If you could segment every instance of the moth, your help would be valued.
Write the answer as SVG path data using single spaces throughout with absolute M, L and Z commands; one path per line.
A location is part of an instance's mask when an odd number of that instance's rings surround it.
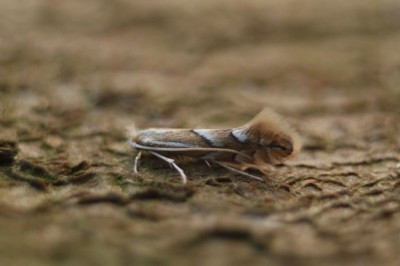
M 249 122 L 242 126 L 234 128 L 224 129 L 187 129 L 165 128 L 152 128 L 141 130 L 132 130 L 130 136 L 129 143 L 137 153 L 134 162 L 134 172 L 137 173 L 138 164 L 143 152 L 148 153 L 166 162 L 178 172 L 184 185 L 188 180 L 184 172 L 176 163 L 176 161 L 188 159 L 202 160 L 210 166 L 210 163 L 216 164 L 229 170 L 257 180 L 263 181 L 263 178 L 246 172 L 249 169 L 258 169 L 262 174 L 267 174 L 272 164 L 278 164 L 298 154 L 301 149 L 301 142 L 298 133 L 290 126 L 278 115 L 271 110 L 266 108 L 257 115 Z

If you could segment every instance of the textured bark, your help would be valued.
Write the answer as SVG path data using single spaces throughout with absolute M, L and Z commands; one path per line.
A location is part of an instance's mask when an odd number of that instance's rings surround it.
M 229 1 L 12 1 L 4 1 L 0 10 L 0 265 L 353 265 L 399 265 L 400 227 L 400 61 L 398 50 L 400 44 L 400 4 L 396 1 L 304 1 Z M 182 186 L 175 171 L 156 158 L 143 157 L 137 175 L 132 172 L 134 155 L 127 142 L 126 130 L 133 125 L 140 128 L 154 127 L 219 128 L 242 125 L 264 107 L 268 106 L 284 116 L 300 132 L 305 147 L 297 158 L 273 169 L 264 183 L 242 177 L 219 167 L 189 162 L 180 165 L 189 177 L 188 185 Z

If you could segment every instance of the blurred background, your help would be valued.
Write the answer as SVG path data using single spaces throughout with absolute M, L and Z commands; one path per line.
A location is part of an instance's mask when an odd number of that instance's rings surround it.
M 171 265 L 191 261 L 194 256 L 199 264 L 206 257 L 216 265 L 230 265 L 251 258 L 254 263 L 290 264 L 295 257 L 298 262 L 319 264 L 322 258 L 328 263 L 358 263 L 395 262 L 399 228 L 393 220 L 380 220 L 379 211 L 385 208 L 367 197 L 378 195 L 371 193 L 351 194 L 367 181 L 372 182 L 368 188 L 377 189 L 372 183 L 388 177 L 385 189 L 398 189 L 398 170 L 385 177 L 399 163 L 400 134 L 400 0 L 219 0 L 220 1 L 146 0 L 0 0 L 0 161 L 7 166 L 0 171 L 0 240 L 2 257 L 8 263 L 96 263 L 97 265 L 116 265 L 136 260 L 150 266 L 171 255 Z M 120 196 L 99 198 L 108 203 L 125 206 L 126 196 L 137 192 L 138 187 L 147 189 L 148 183 L 128 184 L 124 180 L 131 177 L 131 149 L 126 144 L 125 128 L 134 123 L 139 127 L 227 127 L 241 125 L 267 105 L 285 116 L 301 132 L 305 149 L 292 168 L 278 172 L 283 179 L 315 176 L 323 172 L 332 179 L 330 186 L 340 179 L 348 194 L 341 194 L 333 187 L 325 187 L 314 180 L 297 186 L 288 181 L 285 192 L 255 185 L 244 188 L 234 182 L 220 186 L 208 180 L 213 173 L 209 169 L 189 170 L 189 174 L 204 176 L 194 186 L 195 195 L 201 195 L 181 205 L 167 203 L 135 203 L 122 211 L 128 211 L 129 219 L 113 207 L 59 210 L 60 202 L 68 206 L 93 193 L 115 193 Z M 247 222 L 238 229 L 233 225 L 233 238 L 253 241 L 251 236 L 260 234 L 268 236 L 255 244 L 255 250 L 243 248 L 238 242 L 193 246 L 187 256 L 175 252 L 176 245 L 187 246 L 180 233 L 182 222 L 170 222 L 166 210 L 177 217 L 182 214 L 196 217 L 195 209 L 206 210 L 217 222 L 230 208 Z M 370 225 L 366 230 L 352 226 L 354 220 L 348 219 L 331 231 L 330 219 L 320 221 L 310 214 L 326 203 L 309 197 L 310 192 L 326 195 L 347 195 L 346 211 Z M 276 221 L 257 228 L 251 221 L 251 230 L 247 230 L 249 222 L 239 213 L 253 213 L 254 217 L 279 216 L 281 210 L 304 209 L 304 216 L 320 225 L 293 227 L 290 224 L 280 233 L 274 229 Z M 391 193 L 381 203 L 398 219 L 399 202 Z M 170 170 L 161 166 L 156 173 L 144 167 L 144 181 L 166 176 L 160 172 Z M 195 220 L 187 237 L 207 229 L 201 227 L 203 219 Z M 379 167 L 352 169 L 363 162 L 383 162 Z M 360 206 L 372 207 L 364 220 L 356 216 L 363 213 Z M 132 229 L 131 217 L 144 230 Z M 180 238 L 165 233 L 170 227 Z M 130 242 L 137 238 L 145 247 Z M 354 174 L 367 178 L 354 181 Z M 26 257 L 19 257 L 19 250 L 26 251 Z M 41 248 L 36 246 L 37 241 L 44 238 Z M 168 218 L 166 223 L 152 224 Z M 227 218 L 229 236 L 231 225 Z M 40 225 L 52 224 L 48 229 Z M 74 254 L 81 254 L 80 260 Z
M 60 1 L 28 0 L 23 2 L 2 0 L 0 12 L 0 54 L 1 92 L 30 93 L 45 99 L 47 106 L 57 108 L 73 94 L 81 100 L 70 104 L 78 108 L 114 108 L 130 115 L 149 112 L 156 116 L 181 117 L 188 112 L 194 117 L 192 123 L 185 118 L 173 123 L 188 123 L 193 127 L 202 123 L 201 116 L 219 117 L 228 111 L 253 113 L 266 104 L 287 113 L 311 112 L 313 108 L 343 112 L 353 108 L 371 109 L 376 108 L 389 109 L 399 101 L 400 55 L 397 51 L 400 39 L 399 24 L 400 3 L 395 0 L 373 1 L 294 1 L 184 1 L 180 0 L 162 1 L 121 0 L 113 1 L 92 0 L 86 1 Z M 350 103 L 348 95 L 357 95 Z M 27 104 L 19 101 L 19 107 Z

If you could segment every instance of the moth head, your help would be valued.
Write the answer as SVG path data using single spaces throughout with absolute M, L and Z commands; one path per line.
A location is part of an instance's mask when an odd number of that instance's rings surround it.
M 284 121 L 282 119 L 279 115 L 268 109 L 265 109 L 249 122 L 246 127 L 251 139 L 256 143 L 259 156 L 264 162 L 273 164 L 281 162 L 298 154 L 301 148 L 301 143 L 300 138 L 296 131 Z
M 276 163 L 281 162 L 292 156 L 294 151 L 293 140 L 288 136 L 270 136 L 267 138 L 261 137 L 259 142 L 260 152 L 267 154 L 268 158 L 271 163 Z

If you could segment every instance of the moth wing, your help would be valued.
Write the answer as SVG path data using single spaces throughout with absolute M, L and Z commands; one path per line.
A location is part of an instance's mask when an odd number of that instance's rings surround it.
M 180 153 L 201 152 L 207 152 L 214 153 L 212 152 L 221 153 L 229 153 L 238 154 L 244 157 L 251 159 L 252 158 L 248 155 L 236 150 L 221 148 L 213 148 L 191 147 L 158 147 L 148 146 L 142 145 L 132 141 L 128 141 L 131 146 L 135 149 L 149 151 L 173 152 Z

